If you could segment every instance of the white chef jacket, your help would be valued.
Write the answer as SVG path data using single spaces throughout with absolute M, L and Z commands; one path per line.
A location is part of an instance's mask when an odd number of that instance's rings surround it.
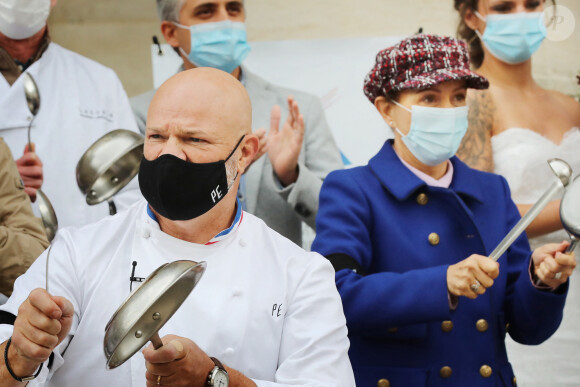
M 59 223 L 59 227 L 84 225 L 96 221 L 109 214 L 107 202 L 92 206 L 88 205 L 76 182 L 76 165 L 87 148 L 103 135 L 115 129 L 121 128 L 139 132 L 124 89 L 114 71 L 51 42 L 43 55 L 26 70 L 36 81 L 40 94 L 40 108 L 31 128 L 31 139 L 36 145 L 36 152 L 43 163 L 44 181 L 42 188 L 54 207 Z M 27 129 L 32 116 L 27 106 L 21 75 L 12 86 L 0 75 L 0 137 L 4 138 L 16 159 L 20 158 L 27 142 Z M 119 210 L 127 207 L 142 197 L 136 179 L 114 198 Z
M 302 385 L 307 386 L 355 386 L 348 354 L 349 343 L 341 301 L 334 282 L 334 269 L 320 254 L 306 252 L 293 243 L 267 227 L 262 220 L 244 211 L 240 225 L 217 243 L 202 246 L 177 239 L 161 231 L 157 222 L 146 213 L 146 202 L 142 200 L 124 212 L 79 229 L 63 229 L 54 240 L 49 263 L 49 290 L 51 294 L 63 296 L 73 303 L 75 314 L 69 336 L 55 350 L 55 360 L 49 373 L 45 366 L 39 377 L 30 386 L 42 385 L 46 379 L 48 386 L 144 386 L 146 367 L 141 351 L 115 370 L 107 370 L 103 344 L 106 323 L 129 294 L 132 261 L 137 261 L 135 277 L 146 277 L 160 265 L 179 259 L 207 262 L 207 268 L 199 283 L 181 307 L 160 331 L 160 336 L 173 334 L 191 339 L 204 351 L 251 378 L 260 386 Z M 1 309 L 16 315 L 19 306 L 34 288 L 45 285 L 46 251 L 35 262 L 26 273 L 16 281 L 13 295 Z M 12 332 L 12 325 L 0 325 L 0 342 L 7 340 Z

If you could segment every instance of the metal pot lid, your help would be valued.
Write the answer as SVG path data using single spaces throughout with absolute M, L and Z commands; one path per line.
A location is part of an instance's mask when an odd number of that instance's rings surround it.
M 143 153 L 144 138 L 136 132 L 123 129 L 117 129 L 106 134 L 93 143 L 82 156 L 77 164 L 76 173 L 77 183 L 81 191 L 85 195 L 87 203 L 91 205 L 98 204 L 111 198 L 137 175 Z
M 118 367 L 131 357 L 149 341 L 165 324 L 183 303 L 197 284 L 205 271 L 206 263 L 186 260 L 179 260 L 162 265 L 157 269 L 136 289 L 129 296 L 113 315 L 105 328 L 104 349 L 107 360 L 107 368 L 112 369 Z

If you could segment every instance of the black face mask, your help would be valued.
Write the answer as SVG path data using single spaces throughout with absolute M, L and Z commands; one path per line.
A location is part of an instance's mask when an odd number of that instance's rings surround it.
M 244 134 L 226 159 L 209 163 L 194 163 L 183 160 L 173 155 L 167 154 L 150 161 L 143 157 L 140 165 L 139 176 L 139 181 L 141 192 L 152 208 L 162 216 L 171 220 L 189 220 L 204 214 L 213 208 L 229 192 L 225 163 L 233 154 L 245 136 Z

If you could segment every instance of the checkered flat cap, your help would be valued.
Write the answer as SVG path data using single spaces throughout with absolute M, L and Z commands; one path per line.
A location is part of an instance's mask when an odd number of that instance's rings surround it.
M 487 79 L 470 70 L 469 65 L 469 56 L 465 42 L 449 37 L 424 34 L 419 34 L 402 40 L 398 43 L 379 52 L 376 57 L 375 65 L 365 78 L 363 91 L 372 104 L 378 96 L 386 96 L 388 92 L 409 89 L 422 90 L 436 85 L 446 81 L 465 80 L 467 88 L 486 89 L 489 85 Z

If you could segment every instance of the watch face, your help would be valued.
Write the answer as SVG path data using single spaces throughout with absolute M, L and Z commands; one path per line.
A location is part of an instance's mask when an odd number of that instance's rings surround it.
M 219 370 L 215 375 L 213 383 L 214 386 L 219 387 L 228 387 L 229 382 L 229 378 L 227 374 L 221 370 Z

